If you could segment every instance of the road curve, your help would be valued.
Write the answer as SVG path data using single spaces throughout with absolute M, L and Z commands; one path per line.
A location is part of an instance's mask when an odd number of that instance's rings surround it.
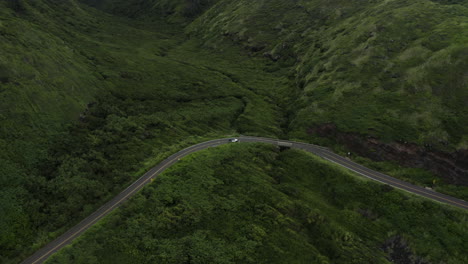
M 150 170 L 123 191 L 75 226 L 51 242 L 22 262 L 24 264 L 37 264 L 45 261 L 49 257 L 60 249 L 67 245 L 74 239 L 82 234 L 94 224 L 119 206 L 165 170 L 166 169 L 183 157 L 200 150 L 228 143 L 230 139 L 216 139 L 191 146 L 172 155 Z M 315 145 L 305 143 L 267 138 L 253 137 L 242 136 L 237 139 L 241 142 L 266 143 L 299 149 L 312 153 L 325 159 L 371 179 L 418 195 L 463 209 L 468 209 L 468 202 L 405 182 L 362 166 L 348 159 L 338 155 L 326 148 Z

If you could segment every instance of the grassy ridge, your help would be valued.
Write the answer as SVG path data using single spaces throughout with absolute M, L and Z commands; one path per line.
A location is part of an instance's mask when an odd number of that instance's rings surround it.
M 153 183 L 118 210 L 72 244 L 51 258 L 47 263 L 183 263 L 187 262 L 198 263 L 391 263 L 386 259 L 393 258 L 398 263 L 414 263 L 410 259 L 419 263 L 463 263 L 467 262 L 466 239 L 466 212 L 451 209 L 361 178 L 301 151 L 291 150 L 280 152 L 273 146 L 257 144 L 233 144 L 203 151 L 189 156 L 170 168 Z

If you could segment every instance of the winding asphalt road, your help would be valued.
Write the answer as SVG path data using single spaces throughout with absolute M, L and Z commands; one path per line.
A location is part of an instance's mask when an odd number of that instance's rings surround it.
M 96 211 L 69 230 L 22 262 L 24 264 L 37 264 L 43 262 L 54 253 L 70 243 L 74 239 L 82 234 L 94 224 L 118 207 L 147 184 L 149 183 L 166 169 L 183 157 L 203 149 L 229 143 L 229 139 L 217 139 L 194 145 L 176 153 L 169 157 L 146 173 L 140 178 L 111 200 L 105 204 Z M 367 168 L 334 153 L 328 149 L 315 145 L 291 141 L 254 137 L 239 137 L 239 142 L 255 142 L 266 143 L 299 149 L 312 153 L 334 163 L 344 167 L 361 175 L 391 186 L 440 202 L 464 209 L 468 209 L 468 202 L 411 184 L 394 178 Z

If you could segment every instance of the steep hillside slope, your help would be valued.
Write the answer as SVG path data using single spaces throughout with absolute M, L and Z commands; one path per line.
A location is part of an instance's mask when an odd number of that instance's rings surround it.
M 468 5 L 462 1 L 442 1 L 420 0 L 410 2 L 399 0 L 388 1 L 380 0 L 368 1 L 316 0 L 286 1 L 281 0 L 263 1 L 232 0 L 212 1 L 170 1 L 156 0 L 143 2 L 134 0 L 124 2 L 97 1 L 104 10 L 122 15 L 148 20 L 164 17 L 187 25 L 186 31 L 190 36 L 203 39 L 205 47 L 222 52 L 227 42 L 239 44 L 252 55 L 271 59 L 268 71 L 291 69 L 286 75 L 294 79 L 301 92 L 296 95 L 296 102 L 287 109 L 288 121 L 283 125 L 290 138 L 297 138 L 324 144 L 346 146 L 345 150 L 379 161 L 392 160 L 401 165 L 428 169 L 449 183 L 468 185 L 468 164 L 462 161 L 468 157 L 468 96 L 466 73 L 468 69 L 466 39 L 461 32 L 467 31 Z M 190 15 L 186 12 L 192 4 L 198 6 L 196 15 Z
M 96 82 L 98 78 L 88 60 L 84 55 L 75 49 L 78 43 L 72 43 L 77 33 L 71 30 L 86 30 L 95 20 L 81 12 L 78 8 L 70 7 L 66 9 L 38 1 L 29 2 L 23 1 L 13 1 L 9 2 L 1 1 L 0 6 L 1 17 L 0 30 L 0 72 L 1 86 L 0 90 L 2 110 L 0 132 L 1 138 L 9 141 L 16 138 L 23 139 L 32 135 L 32 131 L 38 132 L 35 128 L 42 130 L 55 130 L 59 124 L 77 117 L 77 112 L 85 106 L 96 92 Z M 76 26 L 69 25 L 67 17 L 76 15 L 79 19 L 74 22 Z
M 135 18 L 150 20 L 159 19 L 163 17 L 168 19 L 168 21 L 175 23 L 179 23 L 190 20 L 199 15 L 209 7 L 220 0 L 134 0 L 130 1 L 120 0 L 80 0 L 81 2 L 113 14 Z
M 91 99 L 98 89 L 95 84 L 98 79 L 87 59 L 75 49 L 77 45 L 72 41 L 74 31 L 65 29 L 74 29 L 68 22 L 67 15 L 81 14 L 76 24 L 89 24 L 93 22 L 92 18 L 85 15 L 74 5 L 54 5 L 41 1 L 0 1 L 0 150 L 0 209 L 1 213 L 0 222 L 0 262 L 3 262 L 4 250 L 11 247 L 21 240 L 27 241 L 30 234 L 29 226 L 34 220 L 29 218 L 26 206 L 30 202 L 26 185 L 30 179 L 31 171 L 37 161 L 47 152 L 48 138 L 62 127 L 65 123 L 78 118 L 79 113 Z M 24 247 L 20 242 L 19 247 Z
M 447 5 L 427 0 L 407 1 L 333 1 L 308 0 L 291 2 L 278 0 L 268 1 L 222 1 L 194 22 L 188 31 L 202 37 L 213 46 L 223 38 L 230 38 L 256 53 L 269 57 L 280 64 L 294 65 L 298 85 L 303 88 L 303 94 L 298 102 L 299 106 L 291 124 L 292 135 L 303 136 L 309 127 L 330 122 L 335 123 L 340 131 L 353 132 L 374 136 L 386 140 L 402 140 L 420 143 L 428 143 L 442 147 L 440 143 L 450 143 L 453 147 L 466 148 L 468 129 L 462 120 L 467 120 L 468 91 L 466 82 L 467 60 L 466 38 L 460 33 L 465 32 L 468 19 L 468 8 L 455 3 Z
M 233 1 L 225 0 L 218 3 L 188 26 L 189 35 L 204 38 L 206 46 L 222 50 L 222 43 L 228 40 L 239 44 L 256 56 L 264 56 L 272 60 L 272 70 L 289 66 L 298 86 L 302 92 L 290 110 L 288 136 L 328 144 L 346 145 L 346 150 L 378 160 L 394 160 L 403 165 L 429 169 L 453 183 L 468 185 L 468 165 L 466 161 L 468 154 L 468 106 L 467 63 L 468 49 L 466 36 L 461 33 L 467 31 L 468 9 L 463 1 L 432 1 L 428 0 L 406 1 L 342 1 L 338 0 L 266 1 Z
M 466 235 L 466 213 L 448 209 L 375 183 L 364 180 L 303 152 L 294 150 L 280 151 L 273 146 L 241 143 L 213 148 L 186 157 L 163 174 L 152 184 L 113 214 L 85 234 L 74 243 L 51 258 L 47 263 L 175 263 L 357 263 L 396 263 L 400 264 L 463 263 L 467 262 Z

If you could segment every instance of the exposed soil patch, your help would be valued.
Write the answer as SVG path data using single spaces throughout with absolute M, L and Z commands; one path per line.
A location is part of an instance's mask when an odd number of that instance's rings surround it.
M 375 161 L 394 161 L 403 166 L 426 169 L 445 179 L 449 183 L 459 185 L 468 186 L 468 150 L 461 150 L 450 153 L 441 151 L 428 147 L 423 147 L 413 143 L 405 142 L 397 142 L 385 143 L 373 137 L 368 137 L 353 133 L 346 133 L 340 132 L 334 124 L 328 123 L 309 129 L 307 133 L 324 137 L 332 138 L 340 144 L 345 146 L 351 151 L 361 156 L 369 158 Z

